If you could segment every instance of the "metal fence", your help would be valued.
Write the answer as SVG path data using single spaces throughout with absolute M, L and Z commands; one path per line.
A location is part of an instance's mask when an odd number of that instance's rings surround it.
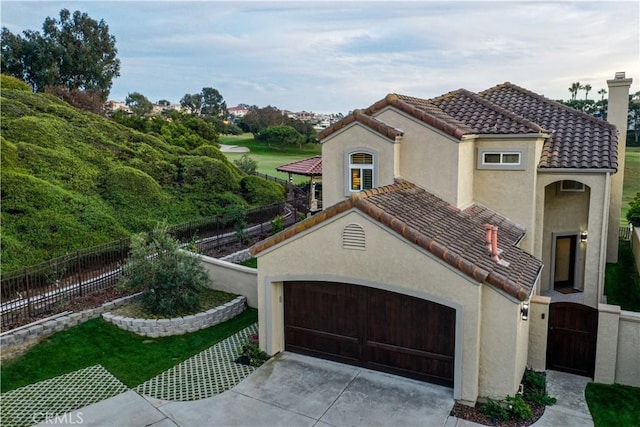
M 85 249 L 35 265 L 2 274 L 0 282 L 0 303 L 1 329 L 3 331 L 25 324 L 35 318 L 57 312 L 67 303 L 95 292 L 113 288 L 117 283 L 130 249 L 130 239 L 123 239 L 113 242 Z M 271 221 L 279 215 L 283 217 L 285 226 L 291 225 L 303 218 L 308 210 L 306 196 L 283 203 L 279 203 L 243 212 L 247 227 L 242 234 L 237 231 L 237 215 L 220 215 L 193 221 L 171 227 L 168 232 L 179 241 L 196 243 L 199 253 L 214 256 L 241 245 L 240 238 L 258 240 L 268 236 L 271 231 Z
M 626 241 L 630 241 L 633 228 L 630 226 L 628 227 L 620 227 L 619 230 L 619 240 Z

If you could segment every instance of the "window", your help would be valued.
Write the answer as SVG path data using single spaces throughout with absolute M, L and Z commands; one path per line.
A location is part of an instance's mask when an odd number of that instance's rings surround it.
M 571 192 L 584 192 L 585 190 L 585 186 L 583 183 L 575 181 L 569 180 L 564 180 L 560 182 L 560 191 Z
M 373 178 L 374 167 L 373 154 L 359 152 L 353 153 L 349 156 L 349 166 L 350 192 L 356 192 L 373 188 L 374 184 L 374 176 Z
M 477 163 L 477 169 L 484 169 L 523 170 L 525 169 L 525 157 L 523 151 L 510 149 L 506 150 L 494 148 L 480 148 L 478 152 Z
M 516 166 L 521 164 L 521 153 L 517 152 L 483 152 L 483 165 L 496 165 Z

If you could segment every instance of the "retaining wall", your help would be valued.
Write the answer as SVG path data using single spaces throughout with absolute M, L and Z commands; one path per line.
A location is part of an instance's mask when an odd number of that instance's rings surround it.
M 120 316 L 109 313 L 103 313 L 102 316 L 106 321 L 112 323 L 120 328 L 140 335 L 154 338 L 157 337 L 177 335 L 193 332 L 224 322 L 240 314 L 245 310 L 247 300 L 245 296 L 240 296 L 235 299 L 223 305 L 204 312 L 193 315 L 186 316 L 167 319 L 139 319 Z
M 85 310 L 81 312 L 71 312 L 59 314 L 6 332 L 0 335 L 0 349 L 10 346 L 18 345 L 31 340 L 49 335 L 64 330 L 100 316 L 105 312 L 121 306 L 133 298 L 135 298 L 140 294 L 135 294 L 114 300 L 94 309 Z

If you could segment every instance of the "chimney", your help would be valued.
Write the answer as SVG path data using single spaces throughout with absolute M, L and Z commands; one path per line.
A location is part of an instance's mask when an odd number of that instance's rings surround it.
M 618 247 L 620 216 L 622 203 L 622 191 L 624 176 L 626 140 L 628 124 L 628 116 L 629 94 L 632 78 L 626 78 L 625 72 L 616 72 L 613 80 L 607 80 L 608 90 L 608 106 L 607 121 L 616 126 L 617 132 L 617 171 L 611 178 L 610 206 L 608 216 L 607 250 L 607 257 L 606 262 L 611 263 L 617 262 L 618 256 Z
M 493 226 L 489 224 L 485 224 L 485 241 L 486 247 L 488 252 L 491 253 L 492 249 L 492 228 Z

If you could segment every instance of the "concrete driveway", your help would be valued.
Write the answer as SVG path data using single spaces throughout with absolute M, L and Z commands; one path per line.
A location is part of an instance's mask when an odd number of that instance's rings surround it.
M 215 397 L 191 402 L 173 402 L 162 405 L 158 409 L 179 426 L 213 425 L 238 426 L 300 426 L 331 425 L 335 426 L 374 425 L 412 426 L 416 425 L 443 426 L 454 403 L 452 389 L 354 367 L 290 353 L 283 353 L 272 359 L 232 389 Z

